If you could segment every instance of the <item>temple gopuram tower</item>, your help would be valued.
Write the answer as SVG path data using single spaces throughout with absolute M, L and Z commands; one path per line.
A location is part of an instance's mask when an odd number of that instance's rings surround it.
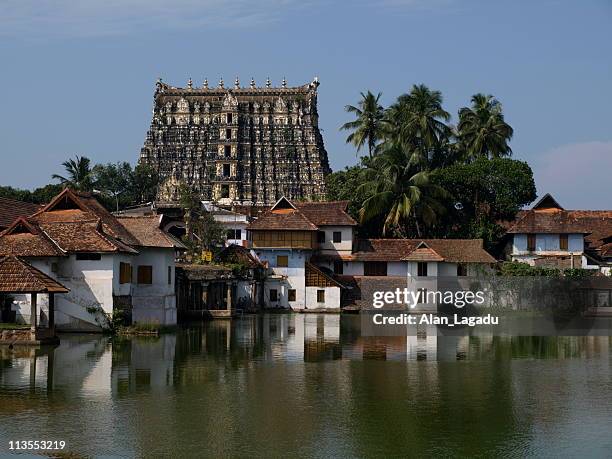
M 158 171 L 162 180 L 158 200 L 164 202 L 177 202 L 179 185 L 185 184 L 200 194 L 202 200 L 210 200 L 223 205 L 271 205 L 283 195 L 292 200 L 325 200 L 325 177 L 330 171 L 327 155 L 318 126 L 317 101 L 318 78 L 303 86 L 289 87 L 284 79 L 280 87 L 272 87 L 269 78 L 264 87 L 257 87 L 253 78 L 248 87 L 241 87 L 237 77 L 233 86 L 227 89 L 222 78 L 214 89 L 205 81 L 201 87 L 195 87 L 190 79 L 186 88 L 177 88 L 159 80 L 155 86 L 153 118 L 140 155 L 140 163 L 149 165 Z

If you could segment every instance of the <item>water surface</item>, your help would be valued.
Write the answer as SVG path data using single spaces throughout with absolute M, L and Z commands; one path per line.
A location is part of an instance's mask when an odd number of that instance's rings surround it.
M 240 319 L 196 324 L 157 338 L 112 339 L 101 335 L 64 335 L 58 348 L 37 350 L 0 348 L 0 456 L 6 454 L 9 440 L 46 439 L 66 440 L 68 452 L 85 455 L 145 456 L 324 457 L 473 456 L 570 456 L 609 457 L 612 453 L 612 340 L 607 337 L 437 337 L 433 336 L 370 338 L 360 337 L 358 316 L 306 315 L 246 316 Z

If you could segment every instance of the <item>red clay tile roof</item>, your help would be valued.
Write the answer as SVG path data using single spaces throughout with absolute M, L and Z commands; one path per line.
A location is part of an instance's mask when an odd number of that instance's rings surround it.
M 315 202 L 292 202 L 282 197 L 274 206 L 261 214 L 257 220 L 251 223 L 248 227 L 249 230 L 305 230 L 312 231 L 317 230 L 319 226 L 353 226 L 358 224 L 346 211 L 348 205 L 348 201 Z
M 310 231 L 316 231 L 318 228 L 299 210 L 293 210 L 281 213 L 268 210 L 255 221 L 246 226 L 248 230 L 287 230 Z
M 519 213 L 514 223 L 506 230 L 510 234 L 524 233 L 522 234 L 551 233 L 559 233 L 563 234 L 574 233 L 590 234 L 591 233 L 607 233 L 612 232 L 612 210 L 597 211 L 577 210 L 562 210 L 555 209 L 551 210 L 530 210 Z
M 437 261 L 471 263 L 494 263 L 495 259 L 483 249 L 483 239 L 362 239 L 357 241 L 357 250 L 349 255 L 316 255 L 313 260 L 322 260 L 341 259 L 347 261 Z
M 26 217 L 31 215 L 38 211 L 41 207 L 41 206 L 37 204 L 28 203 L 2 197 L 0 197 L 0 230 L 7 228 L 19 217 Z
M 7 293 L 66 293 L 70 291 L 65 287 L 39 270 L 25 262 L 13 256 L 8 256 L 0 259 L 0 292 Z
M 118 252 L 137 253 L 137 251 L 110 235 L 104 233 L 101 222 L 78 222 L 67 222 L 41 223 L 40 226 L 43 231 L 66 252 L 91 252 L 95 253 Z
M 49 236 L 36 225 L 29 222 L 24 218 L 20 217 L 8 228 L 4 232 L 0 233 L 0 256 L 9 256 L 50 257 L 67 256 L 49 237 Z
M 55 222 L 96 222 L 101 221 L 103 232 L 124 243 L 130 245 L 138 245 L 138 241 L 121 225 L 113 215 L 109 212 L 94 198 L 90 194 L 75 192 L 69 189 L 65 189 L 48 204 L 42 209 L 30 218 L 37 222 L 44 222 L 48 223 Z
M 159 227 L 160 223 L 160 216 L 138 216 L 134 217 L 117 217 L 117 221 L 137 240 L 137 246 L 144 247 L 173 248 L 178 246 L 182 247 L 183 245 L 167 234 Z
M 349 225 L 354 227 L 357 223 L 346 211 L 350 201 L 331 201 L 329 202 L 295 202 L 294 204 L 311 222 L 317 226 L 344 226 Z

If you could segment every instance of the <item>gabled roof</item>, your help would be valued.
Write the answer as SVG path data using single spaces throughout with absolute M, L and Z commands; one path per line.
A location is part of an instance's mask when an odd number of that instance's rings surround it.
M 117 220 L 113 215 L 109 212 L 89 193 L 76 192 L 66 188 L 42 209 L 33 215 L 31 219 L 37 222 L 44 222 L 48 223 L 57 222 L 71 222 L 84 221 L 94 222 L 101 221 L 104 232 L 126 244 L 131 245 L 138 245 L 136 240 Z
M 305 264 L 305 287 L 336 287 L 345 288 L 342 284 L 316 266 L 311 263 L 307 262 Z
M 496 261 L 489 253 L 484 250 L 482 239 L 362 239 L 357 241 L 356 246 L 357 250 L 349 255 L 318 255 L 312 260 L 322 260 L 339 259 L 347 261 L 433 261 L 457 263 L 492 263 Z
M 70 291 L 64 286 L 37 269 L 22 260 L 12 256 L 8 256 L 0 258 L 0 292 L 5 293 L 66 293 Z
M 40 205 L 20 201 L 2 197 L 0 197 L 0 230 L 8 227 L 19 217 L 26 217 L 31 215 L 38 211 L 41 207 Z
M 18 256 L 41 257 L 59 257 L 66 256 L 66 253 L 37 225 L 27 221 L 24 217 L 19 217 L 12 225 L 0 234 L 0 256 Z
M 531 208 L 537 210 L 553 209 L 560 210 L 564 210 L 564 208 L 553 198 L 551 194 L 547 193 Z
M 186 247 L 180 241 L 163 231 L 160 227 L 162 216 L 134 216 L 130 217 L 118 217 L 117 219 L 122 226 L 137 240 L 139 247 L 162 248 L 176 248 L 183 249 Z
M 114 252 L 139 253 L 130 246 L 137 246 L 138 242 L 118 221 L 91 196 L 65 189 L 48 204 L 28 218 L 20 220 L 14 227 L 0 234 L 0 254 L 28 257 L 63 256 L 68 252 L 88 252 L 101 253 Z
M 348 207 L 349 201 L 331 201 L 327 202 L 296 202 L 295 205 L 312 223 L 318 226 L 356 226 L 357 222 L 346 212 Z
M 546 194 L 532 209 L 520 211 L 513 222 L 508 225 L 507 234 L 568 234 L 573 233 L 586 235 L 585 239 L 590 249 L 595 249 L 604 244 L 603 240 L 608 236 L 612 235 L 612 210 L 564 210 L 550 194 Z
M 284 197 L 282 197 L 268 210 L 259 216 L 257 220 L 248 225 L 248 229 L 253 230 L 304 230 L 313 231 L 319 229 L 320 226 L 353 226 L 357 224 L 346 211 L 348 205 L 348 201 L 316 202 L 297 202 L 293 203 Z

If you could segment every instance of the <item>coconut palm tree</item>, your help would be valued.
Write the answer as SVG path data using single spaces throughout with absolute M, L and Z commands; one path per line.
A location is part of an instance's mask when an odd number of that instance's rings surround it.
M 393 105 L 386 111 L 386 135 L 389 144 L 400 143 L 404 145 L 406 149 L 416 155 L 415 159 L 426 167 L 431 163 L 432 157 L 447 145 L 453 131 L 447 123 L 450 119 L 450 114 L 442 108 L 443 97 L 440 91 L 432 90 L 422 84 L 413 86 L 410 93 L 401 95 Z
M 71 159 L 61 163 L 67 173 L 67 177 L 56 174 L 52 174 L 52 178 L 60 181 L 61 185 L 82 191 L 92 191 L 93 185 L 93 179 L 92 170 L 90 166 L 90 159 L 82 156 L 75 156 L 75 159 Z
M 448 197 L 448 193 L 440 187 L 430 182 L 430 172 L 419 168 L 412 160 L 413 155 L 405 151 L 404 147 L 396 144 L 377 155 L 370 161 L 363 173 L 364 183 L 359 187 L 370 196 L 363 202 L 359 215 L 362 224 L 379 216 L 384 216 L 383 235 L 393 228 L 404 228 L 413 222 L 418 237 L 422 236 L 421 225 L 432 226 L 437 221 L 437 217 L 446 210 L 440 200 Z
M 491 95 L 486 95 L 479 93 L 471 97 L 471 107 L 464 107 L 459 110 L 458 136 L 461 146 L 465 152 L 467 159 L 472 160 L 479 157 L 485 157 L 494 158 L 510 156 L 512 152 L 508 142 L 513 136 L 513 128 L 505 122 L 501 103 Z
M 375 95 L 369 91 L 365 94 L 361 92 L 361 99 L 357 106 L 347 105 L 345 111 L 356 114 L 356 120 L 344 124 L 340 129 L 353 131 L 346 139 L 346 143 L 351 143 L 356 146 L 358 151 L 367 143 L 368 151 L 371 158 L 375 152 L 377 143 L 382 137 L 384 114 L 384 109 L 379 102 L 382 93 Z

